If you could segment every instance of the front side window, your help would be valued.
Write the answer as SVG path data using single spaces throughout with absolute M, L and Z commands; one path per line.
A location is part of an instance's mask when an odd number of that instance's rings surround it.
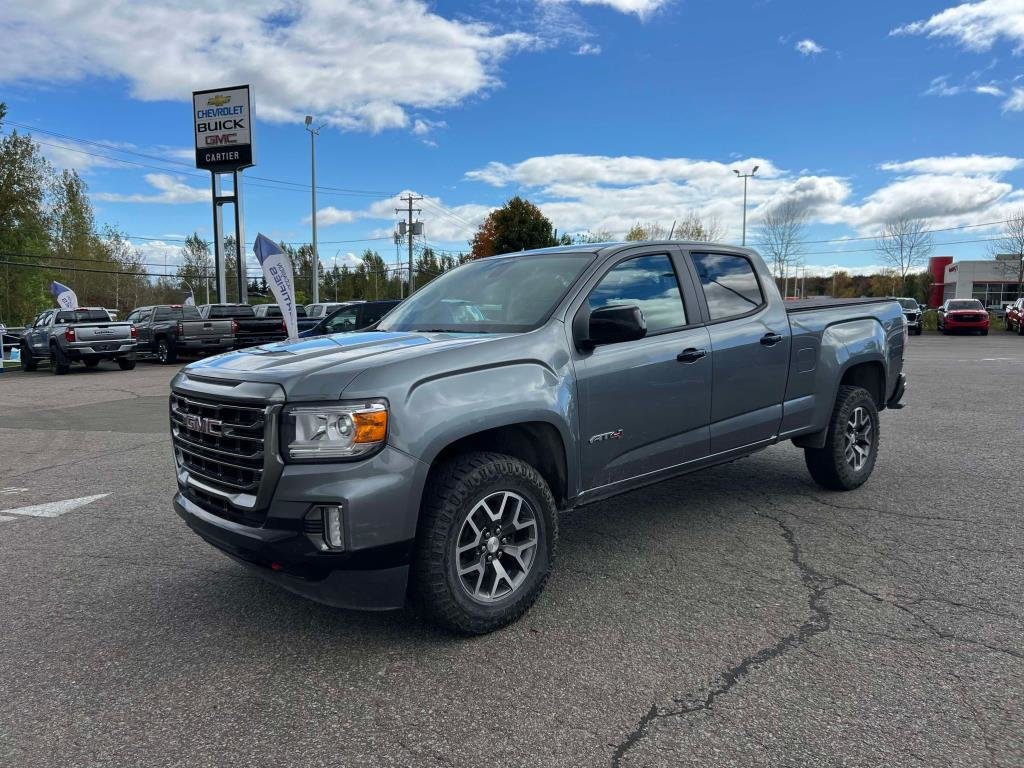
M 645 319 L 648 335 L 687 325 L 686 315 L 679 285 L 671 260 L 667 255 L 659 254 L 629 259 L 618 264 L 609 271 L 588 297 L 588 301 L 591 311 L 602 307 L 634 305 L 639 307 Z
M 325 330 L 329 333 L 338 333 L 356 330 L 357 318 L 357 307 L 352 309 L 341 311 L 336 314 L 325 322 Z
M 693 253 L 692 259 L 697 272 L 708 307 L 710 319 L 714 321 L 748 313 L 763 305 L 764 299 L 753 266 L 749 260 L 740 256 L 727 254 Z

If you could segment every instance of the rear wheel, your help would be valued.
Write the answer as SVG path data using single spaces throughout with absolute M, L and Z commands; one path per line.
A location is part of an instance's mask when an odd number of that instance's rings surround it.
M 52 371 L 56 375 L 64 375 L 68 373 L 70 369 L 70 364 L 66 357 L 56 344 L 50 346 L 50 363 Z
M 557 530 L 555 503 L 549 487 L 534 467 L 516 458 L 502 454 L 477 452 L 461 455 L 438 469 L 431 477 L 422 506 L 411 589 L 415 605 L 427 619 L 447 629 L 467 634 L 485 634 L 515 621 L 529 609 L 544 587 L 554 558 Z
M 870 393 L 864 388 L 844 385 L 840 387 L 823 448 L 805 448 L 805 462 L 812 477 L 820 486 L 833 490 L 851 490 L 863 484 L 871 474 L 875 463 L 880 438 L 877 407 Z
M 134 369 L 136 366 L 136 360 L 129 358 L 122 357 L 117 359 L 117 363 L 120 369 L 124 371 Z
M 84 364 L 87 368 L 95 368 L 99 364 L 100 360 L 97 358 L 87 358 L 83 360 Z
M 1018 320 L 1016 327 L 1017 335 L 1024 336 L 1024 320 Z
M 21 369 L 26 372 L 32 372 L 37 370 L 38 366 L 38 360 L 35 358 L 30 349 L 25 343 L 20 346 L 20 355 Z
M 170 344 L 166 338 L 162 337 L 157 341 L 157 347 L 156 354 L 158 361 L 162 364 L 167 364 L 174 363 L 177 358 L 177 353 L 175 348 Z

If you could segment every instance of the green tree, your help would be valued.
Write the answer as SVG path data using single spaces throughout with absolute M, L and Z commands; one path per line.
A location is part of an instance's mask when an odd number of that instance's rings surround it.
M 472 249 L 473 258 L 482 258 L 494 255 L 556 245 L 552 224 L 543 214 L 538 207 L 518 196 L 514 196 L 501 207 L 492 211 L 481 225 L 470 244 Z
M 196 292 L 195 297 L 196 303 L 205 303 L 208 294 L 212 301 L 216 293 L 213 262 L 210 251 L 210 244 L 196 232 L 186 238 L 185 244 L 181 249 L 181 263 L 177 270 L 177 274 L 182 290 L 188 291 L 190 286 Z

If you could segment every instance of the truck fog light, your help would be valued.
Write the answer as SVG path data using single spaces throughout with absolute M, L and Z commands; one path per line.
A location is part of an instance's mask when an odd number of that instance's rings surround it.
M 338 506 L 326 506 L 322 508 L 325 526 L 324 537 L 328 546 L 334 549 L 344 549 L 344 539 L 342 529 L 342 519 L 341 508 Z
M 321 550 L 343 550 L 345 546 L 345 541 L 343 525 L 343 514 L 341 505 L 318 505 L 311 508 L 305 516 L 303 528 L 308 538 Z

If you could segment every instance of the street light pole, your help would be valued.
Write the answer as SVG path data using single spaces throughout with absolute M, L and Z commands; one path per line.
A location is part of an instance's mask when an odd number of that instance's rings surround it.
M 305 119 L 305 128 L 310 135 L 311 143 L 311 197 L 312 243 L 313 259 L 311 281 L 311 303 L 319 303 L 319 282 L 318 278 L 319 266 L 319 260 L 317 238 L 317 217 L 316 184 L 315 139 L 322 127 L 312 128 L 313 116 L 307 115 Z
M 742 173 L 738 170 L 734 168 L 734 173 L 739 177 L 743 179 L 743 187 L 744 191 L 743 196 L 743 214 L 742 237 L 742 245 L 745 246 L 746 223 L 747 201 L 747 189 L 748 179 L 754 176 L 760 167 L 755 165 L 750 173 Z

